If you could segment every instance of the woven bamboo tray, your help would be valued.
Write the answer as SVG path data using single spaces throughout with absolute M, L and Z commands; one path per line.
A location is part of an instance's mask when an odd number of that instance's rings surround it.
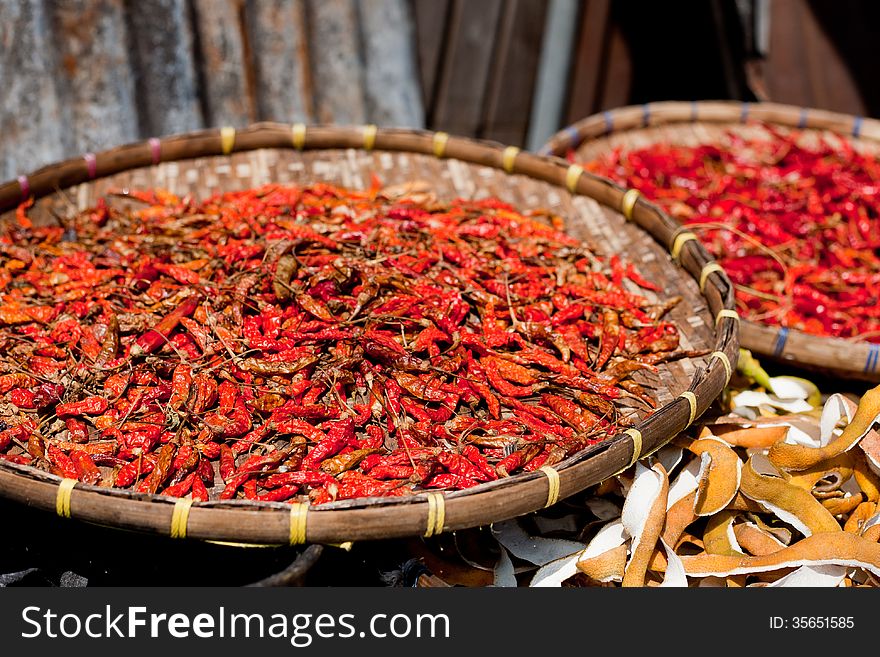
M 754 122 L 761 122 L 784 128 L 797 128 L 805 141 L 821 137 L 833 143 L 845 140 L 858 149 L 880 154 L 880 121 L 821 110 L 769 103 L 745 103 L 729 101 L 696 101 L 692 102 L 663 102 L 624 107 L 590 116 L 564 129 L 552 137 L 540 150 L 542 154 L 570 158 L 580 163 L 588 162 L 617 147 L 628 149 L 643 148 L 659 142 L 689 146 L 719 142 L 728 131 L 750 138 L 768 134 Z M 743 347 L 774 360 L 834 377 L 880 382 L 880 345 L 848 339 L 819 337 L 800 331 L 742 320 L 741 341 Z
M 544 471 L 520 474 L 462 491 L 421 493 L 409 497 L 356 499 L 318 505 L 213 500 L 203 503 L 78 484 L 26 466 L 0 462 L 0 495 L 64 515 L 99 524 L 195 539 L 265 544 L 326 543 L 423 535 L 479 526 L 533 512 L 610 477 L 666 443 L 704 412 L 727 384 L 738 353 L 738 325 L 731 282 L 719 271 L 703 277 L 702 292 L 697 282 L 712 260 L 703 247 L 674 220 L 616 185 L 557 160 L 493 144 L 422 131 L 261 123 L 242 129 L 222 128 L 136 143 L 48 166 L 0 186 L 0 221 L 8 220 L 14 207 L 29 195 L 38 199 L 29 214 L 36 219 L 54 207 L 66 211 L 86 208 L 111 188 L 163 187 L 179 194 L 205 195 L 273 182 L 303 184 L 319 181 L 365 188 L 376 173 L 387 186 L 415 180 L 429 180 L 440 198 L 497 196 L 521 209 L 545 207 L 565 218 L 570 234 L 635 261 L 642 274 L 664 287 L 663 295 L 681 295 L 684 299 L 668 316 L 681 328 L 681 349 L 712 351 L 706 358 L 674 360 L 644 380 L 656 390 L 658 408 L 634 428 L 609 438 Z

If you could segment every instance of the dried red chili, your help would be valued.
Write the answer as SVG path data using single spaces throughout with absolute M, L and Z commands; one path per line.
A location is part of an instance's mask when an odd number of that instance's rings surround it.
M 32 222 L 22 206 L 19 223 L 0 237 L 0 343 L 12 357 L 0 361 L 0 395 L 10 404 L 0 436 L 0 456 L 93 483 L 165 495 L 283 501 L 308 495 L 314 503 L 365 496 L 405 495 L 419 489 L 459 489 L 560 461 L 632 421 L 633 412 L 648 413 L 640 398 L 651 398 L 627 376 L 678 355 L 675 326 L 661 319 L 676 302 L 647 293 L 657 288 L 620 257 L 600 254 L 545 223 L 545 217 L 525 215 L 497 200 L 441 202 L 317 184 L 306 188 L 272 186 L 219 195 L 199 203 L 162 192 L 128 193 L 144 205 L 117 207 L 115 196 L 65 220 L 66 229 Z
M 880 262 L 876 254 L 880 243 L 880 164 L 873 154 L 856 149 L 845 139 L 830 139 L 754 122 L 761 131 L 750 137 L 729 132 L 715 143 L 681 147 L 664 143 L 627 151 L 621 148 L 585 164 L 585 168 L 643 193 L 695 230 L 735 284 L 740 314 L 752 320 L 822 335 L 880 342 Z

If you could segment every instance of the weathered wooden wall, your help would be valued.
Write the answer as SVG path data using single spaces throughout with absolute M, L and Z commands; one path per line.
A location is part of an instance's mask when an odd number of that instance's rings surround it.
M 705 0 L 698 3 L 634 3 L 623 0 L 0 0 L 0 181 L 55 160 L 138 139 L 221 125 L 237 126 L 260 120 L 332 123 L 374 123 L 385 126 L 421 127 L 536 148 L 554 131 L 589 114 L 625 104 L 657 100 L 714 98 L 765 99 L 868 115 L 880 115 L 880 89 L 873 78 L 878 44 L 869 31 L 880 15 L 880 2 L 854 1 L 838 12 L 830 0 Z M 758 61 L 748 49 L 740 19 L 743 7 L 755 7 L 769 1 L 769 48 Z M 540 108 L 555 107 L 549 119 Z
M 424 118 L 410 2 L 403 0 L 0 0 L 0 168 L 0 180 L 58 159 L 143 138 L 220 125 L 241 125 L 260 120 L 353 123 L 424 127 Z

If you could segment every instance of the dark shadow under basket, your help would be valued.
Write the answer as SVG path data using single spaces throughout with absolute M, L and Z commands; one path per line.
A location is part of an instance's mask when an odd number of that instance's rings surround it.
M 665 444 L 702 414 L 725 387 L 738 354 L 738 326 L 732 286 L 722 272 L 705 277 L 702 293 L 697 281 L 711 259 L 703 247 L 668 216 L 609 182 L 557 160 L 493 144 L 428 132 L 363 127 L 295 126 L 265 123 L 242 129 L 210 130 L 129 145 L 53 165 L 0 186 L 0 210 L 10 210 L 29 194 L 40 199 L 30 212 L 38 216 L 42 205 L 84 209 L 111 188 L 160 187 L 201 197 L 217 192 L 254 187 L 268 182 L 306 184 L 320 181 L 357 188 L 369 186 L 373 173 L 389 186 L 416 180 L 430 181 L 440 199 L 496 196 L 522 210 L 545 208 L 565 218 L 567 231 L 605 253 L 616 252 L 636 263 L 643 275 L 662 286 L 664 296 L 681 295 L 683 300 L 668 316 L 680 328 L 682 349 L 710 351 L 706 358 L 684 359 L 663 365 L 658 373 L 645 375 L 657 394 L 658 409 L 630 430 L 607 438 L 548 470 L 521 474 L 461 491 L 420 493 L 408 497 L 355 499 L 314 506 L 234 500 L 187 504 L 173 498 L 77 484 L 72 490 L 57 477 L 30 467 L 0 462 L 0 495 L 94 523 L 195 539 L 271 544 L 294 542 L 328 543 L 422 535 L 479 526 L 530 513 L 606 479 Z
M 880 121 L 815 109 L 767 103 L 745 103 L 729 101 L 698 101 L 694 102 L 662 102 L 620 108 L 589 116 L 554 135 L 539 151 L 544 154 L 566 158 L 582 163 L 590 162 L 618 147 L 626 149 L 646 148 L 655 143 L 689 146 L 720 142 L 726 133 L 731 132 L 750 138 L 766 136 L 766 131 L 756 122 L 762 122 L 784 130 L 796 127 L 805 141 L 820 137 L 832 143 L 845 141 L 867 152 L 880 154 Z M 743 347 L 775 360 L 834 377 L 880 382 L 880 345 L 848 339 L 815 336 L 802 331 L 743 320 L 740 339 Z

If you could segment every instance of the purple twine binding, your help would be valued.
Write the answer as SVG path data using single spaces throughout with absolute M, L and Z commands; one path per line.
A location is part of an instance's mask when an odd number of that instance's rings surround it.
M 161 157 L 161 143 L 159 139 L 154 137 L 149 139 L 148 142 L 151 152 L 151 156 L 152 164 L 156 165 L 160 163 Z
M 19 175 L 17 179 L 20 186 L 21 194 L 21 199 L 26 200 L 30 195 L 30 185 L 27 176 L 23 175 Z
M 83 159 L 85 160 L 87 167 L 88 175 L 90 179 L 94 179 L 97 174 L 97 164 L 96 157 L 94 153 L 89 152 L 83 155 Z

